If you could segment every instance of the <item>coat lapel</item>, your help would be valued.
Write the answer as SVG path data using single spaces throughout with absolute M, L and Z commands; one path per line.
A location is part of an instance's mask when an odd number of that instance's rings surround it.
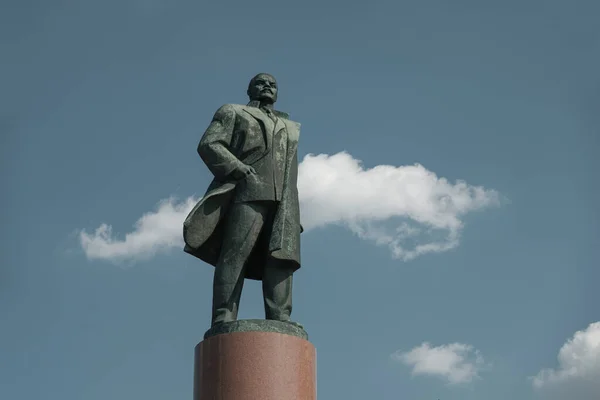
M 279 132 L 280 131 L 286 127 L 286 126 L 281 117 L 277 117 L 276 122 L 274 129 L 274 136 L 278 134 Z
M 299 140 L 300 130 L 301 124 L 297 122 L 287 119 L 286 119 L 284 123 L 284 124 L 287 128 L 288 136 L 288 141 L 289 141 L 295 145 L 297 145 L 297 144 Z
M 267 151 L 271 148 L 273 135 L 275 127 L 273 121 L 269 117 L 256 107 L 251 107 L 247 106 L 243 108 L 245 111 L 256 119 L 261 125 L 266 145 L 266 149 Z

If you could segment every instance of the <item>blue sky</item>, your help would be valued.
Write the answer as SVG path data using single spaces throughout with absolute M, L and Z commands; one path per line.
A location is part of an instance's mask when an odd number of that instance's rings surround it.
M 192 398 L 193 349 L 209 326 L 212 268 L 181 251 L 180 225 L 189 205 L 203 193 L 211 177 L 194 150 L 215 109 L 226 103 L 244 103 L 247 82 L 256 72 L 270 72 L 280 80 L 279 108 L 303 124 L 300 143 L 302 218 L 307 227 L 302 244 L 303 267 L 295 276 L 293 319 L 304 324 L 318 352 L 319 399 L 428 399 L 455 400 L 597 399 L 600 395 L 599 223 L 600 75 L 600 4 L 595 1 L 401 1 L 205 2 L 186 0 L 131 0 L 77 1 L 3 0 L 0 15 L 0 133 L 3 193 L 0 286 L 0 398 L 81 400 Z M 262 318 L 260 284 L 249 282 L 242 297 L 241 318 Z

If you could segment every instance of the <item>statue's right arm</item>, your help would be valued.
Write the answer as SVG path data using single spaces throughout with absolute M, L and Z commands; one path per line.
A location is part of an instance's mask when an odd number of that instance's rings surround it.
M 235 122 L 236 112 L 232 105 L 223 105 L 215 114 L 212 121 L 201 139 L 197 149 L 198 153 L 206 165 L 216 178 L 222 180 L 226 178 L 233 172 L 243 166 L 243 163 L 232 154 L 230 150 L 231 143 Z

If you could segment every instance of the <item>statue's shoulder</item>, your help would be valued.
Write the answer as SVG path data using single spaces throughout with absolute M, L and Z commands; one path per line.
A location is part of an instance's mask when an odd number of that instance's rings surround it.
M 285 124 L 286 128 L 287 126 L 288 138 L 291 140 L 297 142 L 299 139 L 301 129 L 301 125 L 299 122 L 288 119 L 282 119 Z
M 297 121 L 291 120 L 290 117 L 289 113 L 277 110 L 274 110 L 275 115 L 280 118 L 284 120 L 284 121 L 288 127 L 292 127 L 295 129 L 300 130 L 301 124 Z
M 297 130 L 300 131 L 301 125 L 301 123 L 297 121 L 292 120 L 288 118 L 282 117 L 287 126 Z
M 222 105 L 217 111 L 217 113 L 229 114 L 234 113 L 238 113 L 243 110 L 245 106 L 238 104 L 229 103 Z
M 289 113 L 283 112 L 284 111 L 274 110 L 274 113 L 277 117 L 285 119 L 289 119 Z

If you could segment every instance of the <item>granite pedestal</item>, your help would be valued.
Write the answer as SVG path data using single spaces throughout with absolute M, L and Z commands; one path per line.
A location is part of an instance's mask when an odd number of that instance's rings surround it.
M 283 322 L 263 320 L 242 320 L 221 325 L 206 332 L 204 340 L 196 346 L 195 353 L 194 380 L 194 400 L 316 400 L 316 349 L 307 339 L 307 335 L 301 326 Z

